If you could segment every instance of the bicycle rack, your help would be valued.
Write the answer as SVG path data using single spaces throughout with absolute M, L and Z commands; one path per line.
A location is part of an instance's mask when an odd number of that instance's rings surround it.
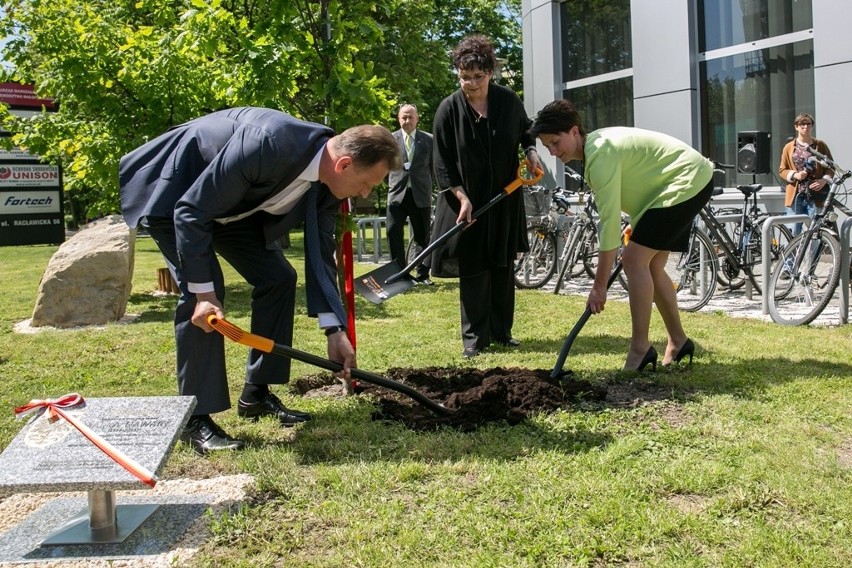
M 382 244 L 383 240 L 381 231 L 382 225 L 386 225 L 386 217 L 368 217 L 356 219 L 357 227 L 357 236 L 356 257 L 358 262 L 362 262 L 366 258 L 371 259 L 373 263 L 380 263 L 383 258 Z M 372 229 L 372 240 L 373 248 L 372 255 L 368 255 L 366 250 L 368 227 Z M 409 239 L 413 239 L 413 230 L 410 219 L 407 222 Z
M 810 223 L 810 217 L 804 213 L 797 215 L 780 215 L 769 217 L 763 222 L 762 231 L 762 269 L 764 277 L 764 284 L 762 292 L 762 313 L 766 316 L 769 312 L 769 280 L 771 265 L 771 239 L 770 232 L 773 226 L 779 224 L 791 224 L 801 222 Z
M 850 278 L 850 239 L 850 235 L 852 235 L 852 217 L 847 217 L 842 223 L 840 231 L 840 244 L 841 248 L 840 265 L 840 320 L 841 324 L 847 324 L 849 312 Z

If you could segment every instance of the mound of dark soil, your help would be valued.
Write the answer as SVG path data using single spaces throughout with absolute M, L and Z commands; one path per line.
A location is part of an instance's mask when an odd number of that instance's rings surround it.
M 470 369 L 430 367 L 421 369 L 401 368 L 390 368 L 383 376 L 416 389 L 432 400 L 451 410 L 448 414 L 437 414 L 401 393 L 361 381 L 354 391 L 359 394 L 371 394 L 377 401 L 377 408 L 373 416 L 376 420 L 398 421 L 413 429 L 433 429 L 440 426 L 449 426 L 465 431 L 470 431 L 485 423 L 504 420 L 510 424 L 517 424 L 532 414 L 553 411 L 581 401 L 603 401 L 607 394 L 606 386 L 598 386 L 569 376 L 558 380 L 550 379 L 550 370 L 533 370 L 517 368 Z M 328 379 L 309 377 L 295 382 L 294 387 L 302 394 L 328 384 Z

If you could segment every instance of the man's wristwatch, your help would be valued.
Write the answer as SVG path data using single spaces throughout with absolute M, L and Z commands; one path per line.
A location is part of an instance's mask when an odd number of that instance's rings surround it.
M 333 326 L 329 327 L 324 330 L 326 337 L 328 337 L 335 333 L 339 332 L 346 331 L 346 328 L 338 325 L 339 326 Z

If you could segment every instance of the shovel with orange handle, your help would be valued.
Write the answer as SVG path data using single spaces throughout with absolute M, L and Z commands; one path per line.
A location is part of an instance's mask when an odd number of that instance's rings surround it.
M 516 179 L 507 185 L 504 189 L 471 215 L 471 221 L 458 223 L 427 246 L 406 266 L 400 270 L 397 261 L 387 264 L 358 278 L 356 282 L 356 290 L 372 303 L 379 304 L 388 299 L 411 288 L 414 284 L 409 272 L 419 266 L 422 260 L 430 254 L 436 248 L 458 233 L 470 226 L 475 220 L 520 187 L 533 185 L 543 178 L 544 173 L 541 169 L 537 169 L 533 177 L 527 178 L 522 175 L 527 165 L 521 164 L 518 169 Z
M 593 313 L 587 305 L 584 312 L 569 333 L 564 342 L 554 367 L 551 372 L 551 379 L 562 379 L 567 375 L 571 374 L 571 371 L 564 371 L 564 365 L 570 350 L 577 336 Z M 622 270 L 622 263 L 618 260 L 609 278 L 607 284 L 607 290 L 609 289 Z M 628 226 L 623 232 L 622 239 L 624 245 L 626 247 L 632 234 L 632 227 Z
M 334 372 L 342 371 L 343 366 L 338 362 L 323 358 L 298 350 L 286 345 L 276 343 L 272 340 L 243 330 L 234 324 L 211 313 L 207 318 L 207 323 L 215 330 L 230 340 L 263 352 L 290 358 Z M 369 383 L 402 393 L 437 414 L 446 415 L 455 412 L 427 397 L 422 393 L 402 383 L 359 369 L 354 368 L 350 370 L 352 376 Z

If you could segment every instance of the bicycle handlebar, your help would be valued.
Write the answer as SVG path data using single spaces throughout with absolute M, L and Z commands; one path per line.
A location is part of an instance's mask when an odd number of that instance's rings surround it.
M 724 170 L 729 170 L 734 169 L 737 167 L 731 164 L 725 164 L 711 159 L 713 166 L 714 172 L 724 173 Z
M 824 167 L 834 170 L 835 174 L 832 183 L 837 184 L 841 183 L 852 176 L 852 171 L 843 169 L 831 158 L 811 147 L 809 151 L 816 160 L 818 162 Z
M 841 169 L 837 165 L 833 160 L 824 154 L 818 151 L 814 148 L 809 148 L 808 151 L 822 166 L 835 170 Z
M 585 184 L 583 177 L 569 166 L 565 165 L 564 168 L 565 173 L 575 181 L 580 182 L 578 183 Z

